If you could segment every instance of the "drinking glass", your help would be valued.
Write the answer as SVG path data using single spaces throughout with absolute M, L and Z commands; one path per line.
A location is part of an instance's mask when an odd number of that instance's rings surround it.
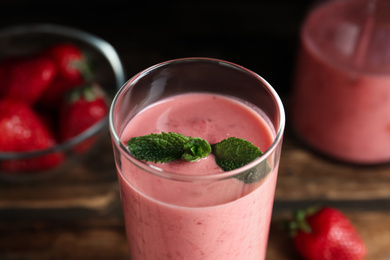
M 128 243 L 132 260 L 169 259 L 205 260 L 225 259 L 260 260 L 265 258 L 270 223 L 285 123 L 285 116 L 282 103 L 275 90 L 259 75 L 241 66 L 222 60 L 206 58 L 184 58 L 164 62 L 148 68 L 134 76 L 119 90 L 111 106 L 109 123 L 124 215 Z M 124 130 L 129 121 L 135 118 L 138 113 L 159 102 L 179 95 L 192 93 L 204 93 L 231 97 L 251 106 L 263 119 L 272 136 L 269 146 L 260 157 L 241 168 L 216 174 L 183 174 L 166 171 L 133 157 L 126 146 L 126 140 L 122 138 Z M 257 181 L 241 181 L 240 176 L 251 176 L 256 173 Z

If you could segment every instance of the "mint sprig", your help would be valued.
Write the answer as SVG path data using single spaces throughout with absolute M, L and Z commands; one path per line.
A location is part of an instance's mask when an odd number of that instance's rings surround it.
M 127 144 L 130 153 L 136 158 L 140 160 L 151 161 L 157 163 L 164 163 L 179 159 L 183 159 L 192 162 L 196 161 L 199 159 L 207 157 L 210 153 L 214 154 L 217 165 L 225 171 L 230 171 L 242 167 L 256 159 L 263 154 L 260 149 L 247 140 L 234 137 L 231 137 L 215 144 L 211 145 L 205 140 L 198 137 L 190 137 L 180 134 L 171 132 L 167 133 L 162 132 L 161 134 L 149 134 L 144 136 L 134 137 L 129 140 Z M 266 159 L 261 164 L 234 177 L 246 183 L 250 183 L 258 181 L 265 177 L 271 170 L 271 168 Z

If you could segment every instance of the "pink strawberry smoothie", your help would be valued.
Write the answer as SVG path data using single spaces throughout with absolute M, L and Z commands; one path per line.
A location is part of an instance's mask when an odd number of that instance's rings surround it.
M 370 6 L 372 13 L 368 12 L 369 1 L 335 1 L 315 9 L 308 17 L 303 27 L 301 42 L 301 49 L 292 100 L 291 115 L 294 128 L 299 137 L 315 150 L 339 160 L 361 164 L 370 164 L 390 162 L 390 61 L 384 55 L 389 52 L 390 30 L 385 28 L 386 24 L 382 24 L 384 16 L 390 22 L 388 14 L 382 13 L 381 9 L 389 10 L 390 5 L 385 6 Z M 377 5 L 384 5 L 384 1 L 376 1 Z M 387 36 L 383 38 L 385 32 L 387 30 Z
M 122 157 L 119 172 L 119 181 L 128 238 L 132 260 L 157 260 L 161 259 L 214 260 L 219 259 L 230 260 L 257 260 L 265 258 L 277 173 L 278 166 L 269 158 L 269 162 L 274 170 L 260 181 L 253 183 L 246 183 L 231 177 L 214 181 L 205 181 L 191 182 L 174 180 L 148 173 L 126 159 Z M 270 147 L 275 137 L 275 132 L 261 113 L 238 101 L 222 96 L 207 94 L 192 93 L 167 99 L 145 109 L 130 121 L 120 137 L 124 145 L 132 137 L 161 132 L 176 132 L 187 136 L 200 137 L 213 144 L 229 137 L 243 138 L 251 142 L 263 151 Z M 201 175 L 212 178 L 225 173 L 216 165 L 213 155 L 194 162 L 185 162 L 180 160 L 163 164 L 150 164 L 158 174 L 159 169 L 182 176 L 198 177 Z

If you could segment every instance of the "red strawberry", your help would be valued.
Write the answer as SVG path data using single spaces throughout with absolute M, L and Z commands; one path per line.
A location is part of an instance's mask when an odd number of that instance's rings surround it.
M 62 107 L 60 114 L 60 139 L 64 141 L 68 140 L 78 135 L 88 129 L 107 115 L 108 111 L 105 94 L 98 83 L 95 83 L 76 89 L 70 92 L 67 100 Z M 90 138 L 75 148 L 80 153 L 85 151 L 96 141 L 95 138 Z
M 294 243 L 297 250 L 306 260 L 361 260 L 365 258 L 366 254 L 366 248 L 363 241 L 350 221 L 343 213 L 336 209 L 328 207 L 317 209 L 309 209 L 306 211 L 298 211 L 293 222 L 290 223 L 290 228 L 293 227 L 294 237 Z
M 3 94 L 6 98 L 17 99 L 22 101 L 28 104 L 32 104 L 36 102 L 46 88 L 47 88 L 54 78 L 56 73 L 56 68 L 54 62 L 49 58 L 38 56 L 30 57 L 15 59 L 7 59 L 2 62 L 1 66 L 5 71 L 1 72 L 5 75 L 1 82 L 3 90 Z
M 4 99 L 0 101 L 0 152 L 21 152 L 41 150 L 55 145 L 54 139 L 46 127 L 41 121 L 35 112 L 27 105 L 23 102 L 9 99 Z M 47 169 L 56 166 L 64 159 L 62 154 L 58 153 L 54 153 L 52 154 L 38 157 L 14 160 L 4 160 L 0 162 L 0 166 L 2 170 L 15 172 L 24 171 L 31 171 Z
M 66 79 L 70 82 L 80 82 L 84 78 L 86 70 L 86 61 L 80 48 L 74 44 L 68 43 L 62 43 L 53 46 L 46 50 L 46 54 L 55 61 L 57 67 L 58 73 L 60 77 Z

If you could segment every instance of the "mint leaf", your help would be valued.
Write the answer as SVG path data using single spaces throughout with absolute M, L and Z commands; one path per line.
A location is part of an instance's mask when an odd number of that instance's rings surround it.
M 202 158 L 206 157 L 210 154 L 211 150 L 211 146 L 210 145 L 207 141 L 202 139 L 198 137 L 194 137 L 196 138 L 191 138 L 188 142 L 184 144 L 184 148 L 185 152 L 183 153 L 182 158 L 188 161 L 192 162 Z
M 128 141 L 127 146 L 131 154 L 136 158 L 140 160 L 150 161 L 158 163 L 165 163 L 182 158 L 188 161 L 194 161 L 207 156 L 211 151 L 211 146 L 207 141 L 197 137 L 194 138 L 185 136 L 181 134 L 171 132 L 167 133 L 162 132 L 161 134 L 149 134 L 144 136 L 134 137 Z
M 221 167 L 225 171 L 230 171 L 242 167 L 251 162 L 259 157 L 263 154 L 258 147 L 254 146 L 251 142 L 235 137 L 231 137 L 213 145 L 212 146 L 212 151 L 215 156 L 216 161 L 217 165 Z M 259 165 L 234 177 L 246 183 L 250 183 L 255 182 L 260 180 L 264 177 L 270 172 L 271 168 L 266 160 Z
M 180 159 L 185 151 L 184 146 L 192 137 L 187 137 L 181 134 L 173 133 L 166 133 L 162 132 L 161 134 L 149 134 L 144 136 L 136 137 L 131 138 L 128 142 L 127 146 L 131 154 L 137 159 L 142 160 L 163 163 L 172 161 L 178 159 Z
M 216 158 L 216 163 L 225 171 L 230 171 L 236 169 L 245 165 L 249 163 L 259 157 L 263 154 L 259 149 L 250 142 L 243 139 L 238 138 L 234 137 L 230 137 L 212 146 L 212 151 Z

